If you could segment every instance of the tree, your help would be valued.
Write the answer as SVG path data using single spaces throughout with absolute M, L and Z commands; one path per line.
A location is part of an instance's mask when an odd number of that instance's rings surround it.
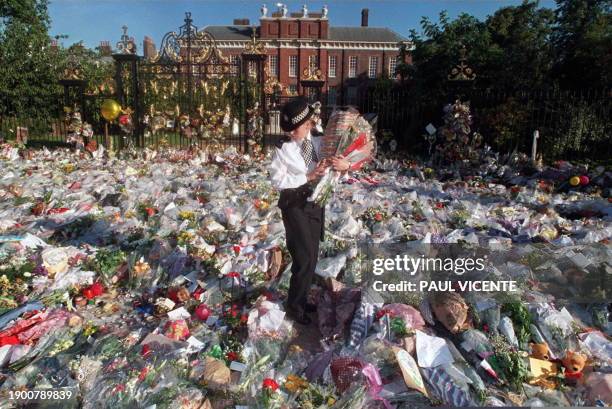
M 398 57 L 398 63 L 393 74 L 396 78 L 399 77 L 402 86 L 406 84 L 406 83 L 414 78 L 416 70 L 412 64 L 407 62 L 409 52 L 407 48 L 407 44 L 402 44 L 400 47 L 400 52 Z
M 553 10 L 538 7 L 538 2 L 525 0 L 521 5 L 501 8 L 483 22 L 467 14 L 461 14 L 456 19 L 451 21 L 445 11 L 441 13 L 437 24 L 424 17 L 421 22 L 424 37 L 419 36 L 413 29 L 410 36 L 416 48 L 413 52 L 413 61 L 416 71 L 414 75 L 421 89 L 427 93 L 443 91 L 450 69 L 459 62 L 459 51 L 461 44 L 465 45 L 467 52 L 467 64 L 476 71 L 478 87 L 519 88 L 528 88 L 542 85 L 548 81 L 554 55 L 550 42 L 554 19 Z
M 612 0 L 556 0 L 557 6 L 556 13 L 556 24 L 552 38 L 556 54 L 556 62 L 553 68 L 553 75 L 564 86 L 570 87 L 599 86 L 610 87 L 612 79 L 610 67 L 612 63 L 612 21 Z
M 525 1 L 519 6 L 501 8 L 488 18 L 486 22 L 491 38 L 491 46 L 488 64 L 484 69 L 483 75 L 488 76 L 487 81 L 505 87 L 531 88 L 543 85 L 549 81 L 549 75 L 553 62 L 553 51 L 550 41 L 554 19 L 554 12 L 546 8 L 538 8 L 538 2 Z
M 464 13 L 460 15 L 453 21 L 449 20 L 447 13 L 443 10 L 440 14 L 438 23 L 433 23 L 425 16 L 421 21 L 424 37 L 418 34 L 415 30 L 411 30 L 410 37 L 415 46 L 412 53 L 415 87 L 418 92 L 430 96 L 446 94 L 446 86 L 447 76 L 450 70 L 459 61 L 459 51 L 461 44 L 465 45 L 469 52 L 468 56 L 470 64 L 475 67 L 483 66 L 487 60 L 491 41 L 489 33 L 485 24 L 474 17 Z
M 48 35 L 49 19 L 47 8 L 47 0 L 5 0 L 0 7 L 0 74 L 0 115 L 9 115 L 29 117 L 43 117 L 56 114 L 59 108 L 57 104 L 57 96 L 60 92 L 59 86 L 57 82 L 59 66 Z

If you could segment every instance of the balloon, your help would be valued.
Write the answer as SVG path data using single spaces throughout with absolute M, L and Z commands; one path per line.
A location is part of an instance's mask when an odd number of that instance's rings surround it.
M 113 121 L 118 117 L 121 112 L 121 106 L 115 101 L 111 99 L 106 99 L 103 103 L 101 107 L 101 113 L 104 118 L 108 121 Z
M 581 185 L 584 186 L 588 185 L 590 181 L 589 177 L 585 175 L 579 177 Z
M 570 178 L 569 182 L 571 186 L 577 186 L 579 185 L 581 181 L 579 176 L 575 176 Z

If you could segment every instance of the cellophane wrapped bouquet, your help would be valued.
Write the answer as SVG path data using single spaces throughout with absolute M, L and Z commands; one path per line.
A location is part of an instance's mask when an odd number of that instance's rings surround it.
M 375 136 L 371 126 L 366 119 L 362 117 L 356 109 L 349 107 L 336 109 L 332 114 L 328 122 L 322 142 L 321 155 L 323 159 L 339 155 L 350 163 L 350 170 L 359 170 L 375 156 L 376 148 Z M 315 188 L 309 200 L 325 206 L 341 176 L 341 172 L 328 168 L 328 169 Z

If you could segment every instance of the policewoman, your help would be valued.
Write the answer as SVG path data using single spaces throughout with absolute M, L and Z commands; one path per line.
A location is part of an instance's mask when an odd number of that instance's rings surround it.
M 277 143 L 273 158 L 269 169 L 272 185 L 280 191 L 278 205 L 281 211 L 286 237 L 286 244 L 292 259 L 292 274 L 286 307 L 288 315 L 300 324 L 308 325 L 311 321 L 306 313 L 315 311 L 316 307 L 307 303 L 307 295 L 313 280 L 319 252 L 319 241 L 324 237 L 324 208 L 313 202 L 307 200 L 318 180 L 324 173 L 326 168 L 331 166 L 334 170 L 345 171 L 351 165 L 339 156 L 322 161 L 320 156 L 321 138 L 312 135 L 317 119 L 316 108 L 303 98 L 297 98 L 283 105 L 280 115 L 280 126 L 287 135 Z

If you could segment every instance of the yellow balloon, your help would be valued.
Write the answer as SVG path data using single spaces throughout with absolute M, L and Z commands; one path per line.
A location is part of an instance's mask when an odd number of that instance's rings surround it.
M 570 185 L 574 186 L 578 186 L 580 183 L 580 177 L 578 176 L 573 176 L 575 177 L 571 177 L 569 181 Z
M 104 118 L 108 121 L 113 121 L 118 117 L 121 112 L 121 106 L 115 101 L 111 99 L 106 99 L 103 103 L 101 107 L 101 113 Z

